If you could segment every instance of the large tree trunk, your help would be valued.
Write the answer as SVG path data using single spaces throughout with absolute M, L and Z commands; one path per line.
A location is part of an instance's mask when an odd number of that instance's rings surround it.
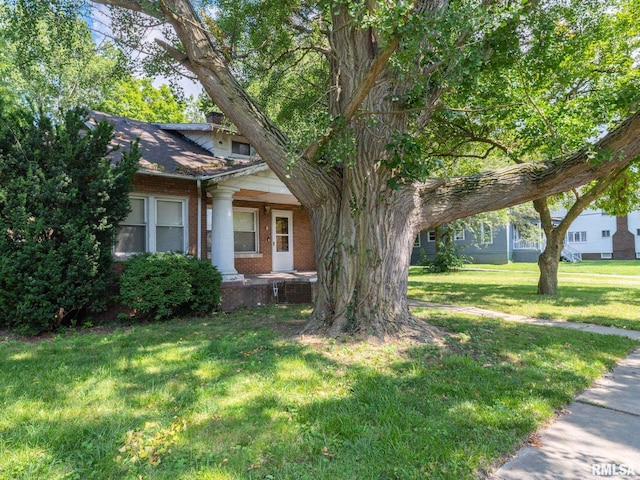
M 384 156 L 388 140 L 385 132 L 403 127 L 403 117 L 379 119 L 375 127 L 370 124 L 355 122 L 352 129 L 355 146 L 352 158 L 344 169 L 341 196 L 326 202 L 311 212 L 315 238 L 318 270 L 318 293 L 314 312 L 306 330 L 324 332 L 334 336 L 346 332 L 362 332 L 382 337 L 398 334 L 417 325 L 409 313 L 406 296 L 410 255 L 416 233 L 416 212 L 408 195 L 400 189 L 393 190 L 388 183 L 392 173 L 379 165 L 378 160 Z
M 317 212 L 313 215 L 316 237 L 323 245 L 334 245 L 329 257 L 318 258 L 318 291 L 314 312 L 306 331 L 322 331 L 334 336 L 344 332 L 363 332 L 382 337 L 402 332 L 406 327 L 415 324 L 409 313 L 406 297 L 410 254 L 414 236 L 406 224 L 408 220 L 406 215 L 398 215 L 394 208 L 381 208 L 364 200 L 360 210 L 352 209 L 345 201 L 338 212 L 339 222 L 337 237 L 322 225 L 332 226 L 337 222 L 334 217 L 318 218 Z

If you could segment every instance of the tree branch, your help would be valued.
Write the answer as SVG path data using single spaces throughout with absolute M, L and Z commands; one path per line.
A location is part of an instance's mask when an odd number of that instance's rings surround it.
M 591 186 L 587 191 L 582 193 L 573 204 L 559 225 L 556 228 L 563 237 L 566 233 L 566 232 L 575 219 L 595 200 L 602 195 L 605 191 L 614 181 L 620 177 L 627 167 L 626 165 L 617 169 L 598 179 L 595 185 Z
M 550 161 L 539 163 L 526 163 L 509 166 L 471 176 L 451 178 L 434 191 L 432 182 L 413 185 L 413 203 L 421 213 L 420 224 L 421 228 L 427 228 L 486 211 L 497 210 L 566 191 L 625 167 L 640 154 L 640 111 L 630 117 L 619 126 L 608 134 L 594 146 L 595 150 L 607 155 L 609 159 L 596 162 L 591 160 L 593 148 L 583 149 L 560 161 Z
M 132 11 L 145 14 L 146 15 L 155 18 L 164 22 L 167 20 L 159 7 L 158 3 L 147 0 L 89 0 L 93 3 L 102 4 L 102 5 L 118 7 Z
M 331 198 L 338 198 L 340 179 L 333 173 L 326 172 L 301 159 L 290 163 L 289 139 L 271 120 L 261 108 L 238 82 L 227 66 L 225 60 L 212 42 L 199 17 L 188 0 L 160 0 L 153 2 L 138 0 L 91 0 L 92 2 L 120 7 L 154 16 L 160 14 L 173 28 L 184 48 L 184 53 L 171 48 L 169 54 L 179 61 L 189 63 L 187 68 L 193 72 L 211 99 L 250 142 L 276 175 L 282 180 L 303 205 L 311 209 Z

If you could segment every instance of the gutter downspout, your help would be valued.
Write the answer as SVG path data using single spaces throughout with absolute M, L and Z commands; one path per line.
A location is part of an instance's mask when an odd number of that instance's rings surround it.
M 200 259 L 202 258 L 202 183 L 201 179 L 197 179 L 197 193 L 198 197 L 197 206 L 197 258 Z

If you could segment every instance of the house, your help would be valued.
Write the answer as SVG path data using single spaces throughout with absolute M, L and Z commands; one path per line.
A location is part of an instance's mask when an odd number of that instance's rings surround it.
M 585 210 L 571 225 L 564 243 L 580 253 L 582 259 L 587 260 L 607 259 L 624 260 L 640 259 L 640 212 L 636 211 L 624 216 L 617 217 L 608 215 L 601 210 Z
M 307 283 L 313 279 L 315 266 L 313 241 L 309 216 L 288 189 L 256 154 L 249 142 L 233 126 L 225 125 L 221 115 L 209 118 L 210 122 L 199 124 L 155 124 L 94 112 L 94 119 L 105 119 L 114 125 L 114 143 L 126 148 L 136 138 L 140 139 L 141 157 L 130 196 L 131 212 L 120 225 L 114 252 L 117 261 L 141 252 L 185 251 L 199 258 L 209 258 L 223 275 L 223 308 L 231 309 L 244 304 L 254 305 L 282 299 L 287 290 L 292 298 L 301 292 L 284 288 L 285 278 L 288 284 Z
M 609 216 L 600 210 L 586 210 L 574 220 L 567 233 L 565 240 L 565 247 L 562 253 L 563 257 L 571 261 L 603 259 L 640 259 L 640 212 L 633 212 L 626 216 L 618 217 Z M 532 240 L 520 234 L 516 225 L 509 223 L 501 226 L 484 225 L 475 233 L 464 229 L 454 232 L 454 242 L 461 247 L 461 253 L 472 258 L 474 263 L 486 263 L 501 264 L 510 262 L 536 262 L 544 247 L 544 235 Z M 434 229 L 420 232 L 415 241 L 411 259 L 412 266 L 419 264 L 424 253 L 427 258 L 434 258 L 436 250 L 436 238 Z M 559 221 L 567 212 L 554 212 L 554 221 Z

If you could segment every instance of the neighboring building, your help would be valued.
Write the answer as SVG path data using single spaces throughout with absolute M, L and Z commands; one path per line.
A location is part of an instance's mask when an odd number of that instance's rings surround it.
M 599 210 L 586 210 L 574 221 L 568 230 L 562 255 L 568 260 L 573 261 L 599 259 L 640 259 L 640 212 L 635 212 L 623 217 L 612 217 Z M 466 230 L 456 232 L 455 243 L 461 247 L 461 253 L 472 258 L 474 263 L 486 263 L 501 264 L 511 262 L 536 262 L 544 247 L 544 238 L 541 234 L 539 241 L 532 241 L 521 237 L 516 226 L 512 224 L 503 226 L 485 227 L 476 235 Z M 411 260 L 412 265 L 419 264 L 423 252 L 431 260 L 435 254 L 435 231 L 422 231 L 416 239 Z M 565 212 L 559 212 L 553 216 L 560 220 Z
M 125 259 L 133 254 L 143 252 L 180 251 L 188 252 L 200 258 L 210 258 L 223 275 L 224 281 L 242 285 L 246 275 L 264 274 L 315 270 L 314 250 L 309 216 L 287 188 L 255 153 L 248 141 L 233 128 L 223 125 L 219 116 L 216 123 L 192 124 L 153 124 L 95 112 L 95 119 L 105 119 L 114 124 L 114 142 L 125 149 L 133 139 L 139 137 L 141 152 L 140 167 L 133 180 L 133 191 L 130 196 L 132 211 L 120 225 L 114 255 L 116 259 Z
M 511 247 L 512 227 L 483 225 L 476 234 L 464 229 L 454 232 L 454 243 L 460 247 L 460 253 L 472 258 L 475 263 L 484 263 L 501 264 L 508 263 L 511 258 Z M 421 231 L 415 241 L 410 264 L 416 265 L 421 261 L 423 254 L 430 259 L 434 258 L 436 251 L 436 237 L 435 230 Z
M 583 259 L 609 259 L 628 260 L 640 258 L 640 212 L 633 212 L 626 216 L 618 217 L 609 216 L 600 210 L 586 210 L 572 224 L 567 233 L 566 243 L 580 253 Z

